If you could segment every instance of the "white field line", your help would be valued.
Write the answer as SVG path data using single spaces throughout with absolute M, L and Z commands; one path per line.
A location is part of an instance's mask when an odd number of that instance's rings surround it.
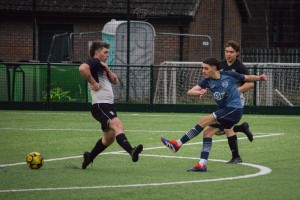
M 38 188 L 20 189 L 0 190 L 0 193 L 25 192 L 36 191 L 48 191 L 71 190 L 94 189 L 124 188 L 143 187 L 170 185 L 189 184 L 198 183 L 211 182 L 231 180 L 240 179 L 250 178 L 268 174 L 273 170 L 267 167 L 254 164 L 246 163 L 240 163 L 243 165 L 259 169 L 260 171 L 254 174 L 250 174 L 239 176 L 220 178 L 201 180 L 180 181 L 172 182 L 150 183 L 140 184 L 136 184 L 114 185 L 101 186 L 77 187 L 71 187 L 49 188 Z M 191 159 L 198 160 L 199 158 L 192 157 L 174 156 L 157 155 L 151 154 L 141 154 L 141 156 L 148 157 L 168 158 L 175 159 Z M 58 158 L 45 160 L 48 162 L 54 161 L 70 159 L 76 158 L 80 158 L 83 156 L 72 156 L 70 157 Z M 283 135 L 285 133 L 277 133 L 273 134 L 257 136 L 255 136 L 261 138 L 266 137 Z M 26 163 L 24 162 L 20 163 L 0 165 L 0 167 L 5 167 L 9 166 L 22 165 Z M 118 154 L 127 155 L 122 151 L 118 151 L 114 152 L 108 152 L 102 154 Z M 164 148 L 166 147 L 158 147 L 146 148 L 143 150 L 150 150 Z M 223 162 L 227 162 L 223 160 L 211 159 L 209 161 Z M 213 142 L 222 142 L 228 140 L 216 140 Z M 188 145 L 200 144 L 200 142 L 195 143 L 189 143 Z
M 56 161 L 72 159 L 82 158 L 82 155 L 78 156 L 72 156 L 60 158 L 46 159 L 45 162 L 49 162 Z M 284 135 L 284 133 L 275 133 L 273 134 L 263 135 L 257 136 L 253 136 L 256 138 L 260 138 L 276 136 Z M 24 165 L 27 163 L 25 162 L 18 162 L 20 163 L 5 164 L 1 164 L 0 167 L 7 167 L 20 165 Z M 164 146 L 160 146 L 158 147 L 154 147 L 144 148 L 143 151 L 148 150 L 154 150 L 158 149 L 167 148 Z M 124 151 L 117 151 L 113 152 L 105 152 L 100 155 L 110 154 L 114 154 L 127 153 Z M 188 143 L 184 145 L 186 146 L 194 145 L 201 144 L 202 144 L 202 142 L 196 142 L 192 143 Z M 213 140 L 213 143 L 220 142 L 227 142 L 227 139 L 222 139 L 218 140 Z M 249 138 L 246 137 L 237 138 L 240 140 L 244 140 Z M 143 155 L 142 153 L 141 156 Z
M 243 165 L 259 169 L 259 172 L 258 172 L 254 174 L 250 174 L 239 176 L 220 178 L 201 180 L 180 181 L 172 182 L 149 183 L 139 184 L 129 184 L 121 185 L 93 186 L 71 187 L 49 188 L 40 188 L 20 189 L 0 190 L 0 193 L 24 192 L 37 191 L 49 191 L 70 190 L 95 189 L 99 189 L 120 188 L 147 187 L 170 185 L 189 184 L 197 183 L 212 182 L 231 180 L 240 179 L 250 178 L 265 175 L 271 173 L 271 169 L 267 167 L 254 164 L 246 163 L 241 163 L 241 165 Z M 141 156 L 156 157 L 161 158 L 182 159 L 188 159 L 199 160 L 199 158 L 192 157 L 172 156 L 155 155 L 151 154 L 141 154 Z M 222 162 L 227 162 L 223 160 L 211 159 L 209 160 L 211 161 Z

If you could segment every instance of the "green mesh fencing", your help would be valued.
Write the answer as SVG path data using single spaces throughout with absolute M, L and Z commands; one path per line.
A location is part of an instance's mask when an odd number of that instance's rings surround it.
M 79 66 L 77 65 L 52 64 L 51 64 L 50 87 L 51 88 L 50 93 L 50 101 L 53 102 L 86 102 L 87 88 L 86 83 L 79 73 Z
M 137 104 L 144 105 L 150 108 L 154 106 L 165 107 L 172 105 L 216 106 L 214 101 L 208 91 L 206 99 L 200 102 L 198 97 L 190 97 L 186 95 L 187 91 L 198 83 L 198 81 L 202 76 L 201 66 L 197 63 L 176 63 L 171 67 L 169 62 L 169 66 L 119 66 L 115 65 L 112 69 L 119 77 L 121 85 L 113 86 L 116 104 Z M 0 102 L 16 102 L 77 103 L 91 103 L 91 99 L 89 87 L 87 83 L 79 72 L 79 64 L 58 64 L 36 63 L 0 63 Z M 300 66 L 297 64 L 273 64 L 245 63 L 249 69 L 251 74 L 260 74 L 265 73 L 268 77 L 268 81 L 256 83 L 254 88 L 245 93 L 245 106 L 252 107 L 300 107 Z

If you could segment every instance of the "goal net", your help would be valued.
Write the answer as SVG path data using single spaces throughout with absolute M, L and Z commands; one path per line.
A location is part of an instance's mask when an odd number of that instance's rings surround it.
M 255 88 L 244 93 L 245 101 L 245 105 L 252 106 L 254 105 L 259 106 L 299 106 L 300 98 L 300 64 L 284 63 L 244 63 L 249 70 L 251 74 L 266 74 L 268 79 L 266 82 L 256 82 Z M 154 100 L 154 104 L 199 104 L 199 97 L 188 97 L 186 93 L 191 88 L 198 84 L 199 78 L 203 78 L 202 71 L 202 62 L 180 62 L 166 61 L 160 64 L 155 89 Z M 210 92 L 208 92 L 205 99 L 200 104 L 215 105 L 215 103 L 211 96 Z

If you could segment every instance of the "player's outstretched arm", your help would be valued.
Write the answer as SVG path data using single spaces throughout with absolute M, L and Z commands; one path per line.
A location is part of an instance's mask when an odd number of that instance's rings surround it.
M 260 81 L 266 81 L 267 80 L 267 76 L 263 74 L 264 75 L 258 75 L 260 76 L 254 75 L 245 75 L 245 77 L 244 81 L 253 81 L 251 82 Z

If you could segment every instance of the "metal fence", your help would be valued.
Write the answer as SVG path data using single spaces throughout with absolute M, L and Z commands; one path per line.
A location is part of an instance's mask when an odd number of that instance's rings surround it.
M 168 60 L 176 61 L 195 62 L 209 56 L 213 55 L 212 49 L 213 45 L 212 38 L 208 35 L 188 34 L 187 34 L 156 32 L 155 40 L 160 46 L 156 46 L 156 51 L 159 52 L 163 51 L 165 53 L 154 53 L 154 65 Z M 93 32 L 68 33 L 54 35 L 51 44 L 48 56 L 48 62 L 63 62 L 65 61 L 73 63 L 84 62 L 89 58 L 88 54 L 89 42 L 96 40 L 102 39 L 102 31 L 97 31 Z M 241 54 L 241 59 L 243 62 L 260 63 L 300 63 L 300 48 L 250 48 L 252 49 L 243 48 Z M 144 52 L 138 52 L 138 54 L 131 52 L 131 57 L 140 57 Z M 167 50 L 159 48 L 168 46 L 171 42 L 173 47 Z M 110 48 L 114 51 L 117 49 L 114 43 Z M 116 35 L 121 34 L 126 38 L 126 33 L 116 33 Z M 122 63 L 126 65 L 126 62 Z M 135 64 L 134 62 L 130 64 Z M 192 45 L 197 44 L 199 45 Z
M 152 42 L 160 45 L 153 45 L 157 49 L 150 49 L 146 51 L 153 51 L 153 55 L 151 59 L 152 64 L 159 63 L 167 60 L 180 61 L 195 61 L 204 59 L 206 57 L 213 55 L 213 44 L 212 39 L 209 35 L 191 34 L 170 33 L 160 32 L 155 32 L 155 38 Z M 96 31 L 94 32 L 86 32 L 57 34 L 53 36 L 48 56 L 47 62 L 68 62 L 72 63 L 85 62 L 89 57 L 89 45 L 91 41 L 104 39 L 102 31 Z M 130 52 L 131 60 L 131 64 L 137 64 L 134 60 L 142 60 L 144 55 L 144 51 L 135 51 Z M 125 46 L 120 47 L 114 42 L 112 42 L 110 48 L 110 52 L 115 52 L 121 48 L 126 52 Z M 122 33 L 116 33 L 114 37 L 117 38 L 121 36 L 125 38 L 127 37 L 126 32 Z M 125 60 L 122 64 L 127 64 L 126 59 L 122 59 Z M 142 35 L 146 33 L 138 33 L 138 35 Z M 115 58 L 115 63 L 111 64 L 118 64 Z M 140 43 L 144 43 L 146 41 L 140 41 Z M 172 44 L 171 48 L 167 48 L 171 44 Z M 114 55 L 110 56 L 114 58 Z
M 242 50 L 242 56 L 241 58 L 243 62 L 264 63 L 299 63 L 300 61 L 300 49 L 296 48 L 272 48 L 264 49 L 258 48 L 260 49 L 246 49 Z
M 30 63 L 2 63 L 0 66 L 0 86 L 2 89 L 0 93 L 0 102 L 42 102 L 87 103 L 91 102 L 88 85 L 78 72 L 78 65 L 70 64 Z M 176 105 L 215 105 L 209 93 L 206 99 L 201 103 L 197 97 L 187 97 L 186 92 L 195 85 L 202 76 L 200 63 L 175 65 L 171 66 L 169 62 L 169 66 L 164 65 L 150 66 L 112 66 L 115 73 L 119 75 L 121 84 L 113 87 L 115 95 L 115 103 L 155 105 L 167 105 L 171 104 Z M 255 84 L 255 88 L 245 93 L 245 98 L 246 106 L 271 106 L 296 107 L 300 106 L 300 64 L 273 64 L 245 63 L 252 74 L 265 74 L 269 77 L 267 82 L 260 82 Z M 126 76 L 120 76 L 121 73 Z

